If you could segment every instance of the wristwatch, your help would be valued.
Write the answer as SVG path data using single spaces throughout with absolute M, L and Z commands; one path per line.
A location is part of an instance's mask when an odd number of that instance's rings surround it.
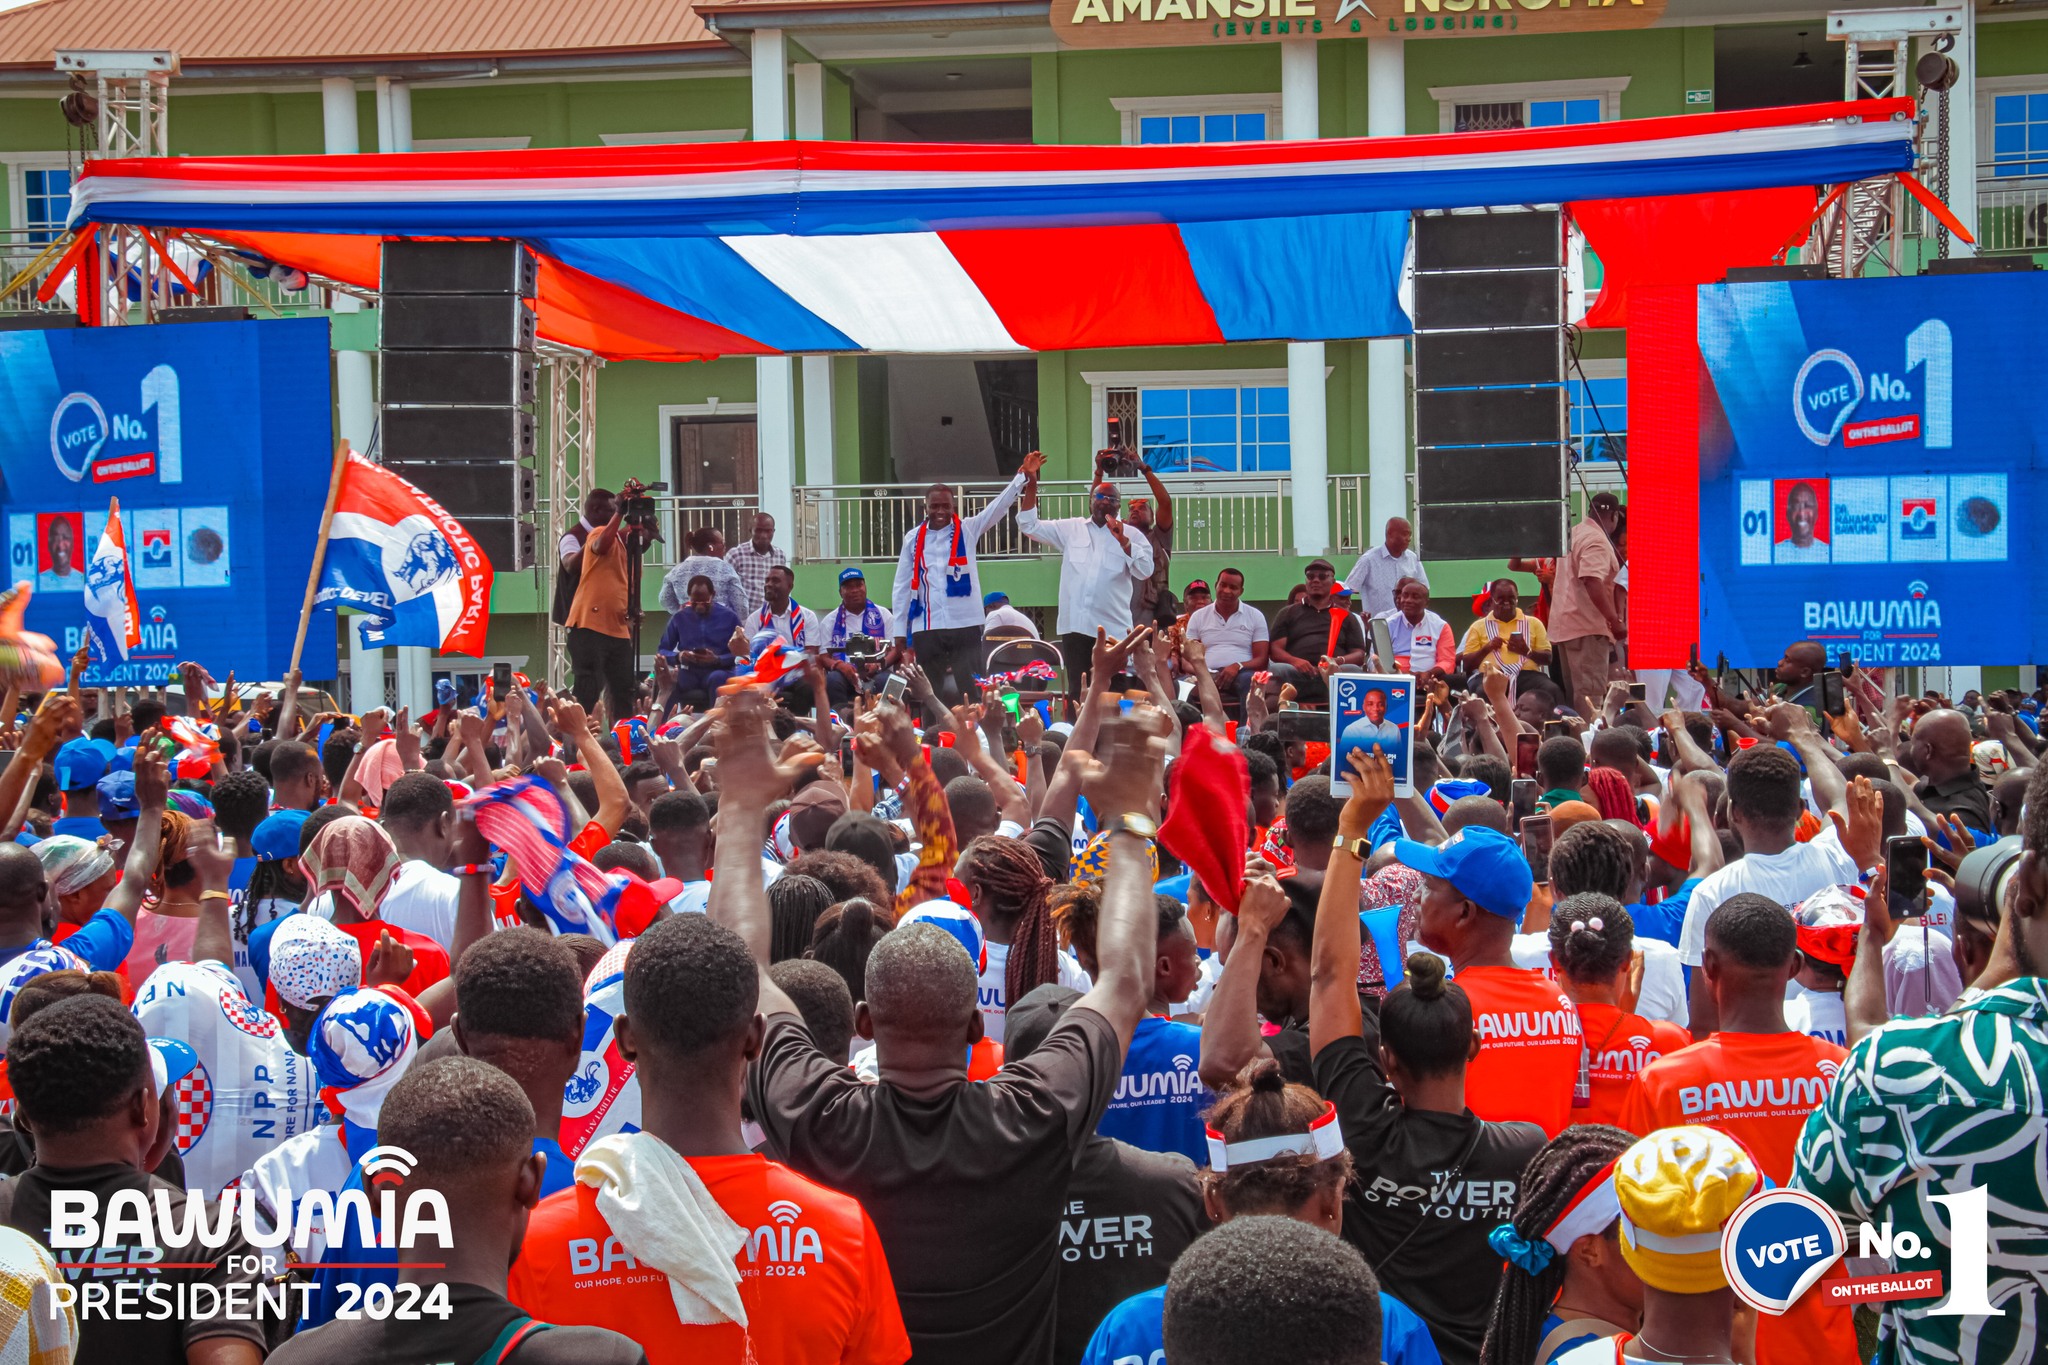
M 1158 824 L 1143 814 L 1132 812 L 1120 815 L 1111 820 L 1108 825 L 1108 832 L 1112 834 L 1127 833 L 1148 841 L 1156 840 L 1158 833 Z
M 1372 850 L 1370 839 L 1365 837 L 1348 840 L 1340 833 L 1333 840 L 1332 849 L 1336 852 L 1347 852 L 1362 863 L 1368 860 Z

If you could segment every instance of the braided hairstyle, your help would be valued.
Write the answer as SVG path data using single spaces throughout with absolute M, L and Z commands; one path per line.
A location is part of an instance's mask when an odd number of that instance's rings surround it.
M 1310 1153 L 1285 1155 L 1219 1172 L 1204 1171 L 1200 1179 L 1232 1216 L 1266 1214 L 1292 1216 L 1327 1189 L 1342 1187 L 1352 1176 L 1352 1158 L 1348 1149 L 1325 1161 Z M 1205 1122 L 1229 1143 L 1305 1133 L 1326 1111 L 1325 1099 L 1307 1086 L 1287 1083 L 1277 1060 L 1264 1057 L 1251 1065 L 1244 1084 L 1228 1089 L 1205 1116 Z
M 1635 1143 L 1634 1136 L 1609 1125 L 1583 1124 L 1570 1126 L 1533 1156 L 1521 1176 L 1515 1209 L 1510 1222 L 1496 1229 L 1492 1237 L 1524 1243 L 1533 1250 L 1526 1262 L 1541 1264 L 1534 1272 L 1512 1259 L 1504 1265 L 1480 1353 L 1479 1365 L 1529 1365 L 1542 1338 L 1542 1326 L 1564 1285 L 1569 1265 L 1569 1255 L 1558 1255 L 1542 1237 L 1545 1230 L 1600 1171 Z
M 196 871 L 186 859 L 186 846 L 191 834 L 193 823 L 190 817 L 175 809 L 166 809 L 163 814 L 159 837 L 159 847 L 156 865 L 147 884 L 147 892 L 151 901 L 161 901 L 168 887 L 186 885 L 196 878 Z
M 1611 982 L 1633 955 L 1633 918 L 1614 898 L 1594 891 L 1571 895 L 1554 906 L 1548 934 L 1552 959 L 1560 974 L 1570 982 L 1603 984 Z
M 1074 952 L 1083 969 L 1094 975 L 1097 961 L 1095 949 L 1101 904 L 1097 891 L 1091 887 L 1062 883 L 1054 887 L 1048 896 L 1049 914 L 1061 946 Z
M 1005 1000 L 1015 1002 L 1038 986 L 1059 981 L 1058 934 L 1050 912 L 1050 895 L 1055 884 L 1046 876 L 1043 860 L 1032 846 L 1017 838 L 986 834 L 969 843 L 958 865 L 961 882 L 984 893 L 990 919 L 1008 922 L 1010 945 L 1005 974 Z

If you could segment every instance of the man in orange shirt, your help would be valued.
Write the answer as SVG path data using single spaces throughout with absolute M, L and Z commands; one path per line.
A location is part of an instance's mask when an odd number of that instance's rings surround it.
M 753 957 L 738 935 L 701 915 L 662 919 L 634 942 L 625 967 L 625 1013 L 617 1022 L 617 1042 L 641 1078 L 643 1132 L 601 1138 L 578 1156 L 576 1185 L 544 1201 L 536 1210 L 507 1290 L 512 1302 L 542 1321 L 610 1327 L 642 1345 L 652 1365 L 830 1365 L 901 1365 L 911 1353 L 879 1235 L 859 1203 L 750 1151 L 741 1134 L 740 1095 L 747 1068 L 762 1046 L 761 991 Z M 677 1302 L 688 1302 L 697 1321 L 684 1326 Z
M 1399 862 L 1424 874 L 1427 886 L 1419 910 L 1418 935 L 1424 947 L 1450 958 L 1454 978 L 1470 1000 L 1480 1047 L 1465 1076 L 1469 1108 L 1483 1120 L 1535 1122 L 1552 1138 L 1573 1121 L 1572 1099 L 1581 1061 L 1580 1020 L 1572 1001 L 1539 971 L 1514 966 L 1510 947 L 1533 890 L 1533 876 L 1519 846 L 1504 833 L 1476 824 L 1463 827 L 1438 847 L 1401 839 L 1394 846 Z
M 1620 1126 L 1641 1136 L 1672 1126 L 1699 1125 L 1721 1130 L 1745 1146 L 1766 1176 L 1781 1185 L 1790 1180 L 1797 1141 L 1809 1114 L 1824 1101 L 1847 1054 L 1842 1047 L 1787 1028 L 1783 1008 L 1787 985 L 1798 966 L 1796 929 L 1789 911 L 1765 896 L 1743 892 L 1721 903 L 1707 919 L 1702 971 L 1717 1009 L 1720 1032 L 1653 1062 L 1639 1073 L 1621 1112 Z M 1786 1316 L 1759 1321 L 1758 1365 L 1854 1361 L 1858 1352 L 1850 1310 L 1823 1304 L 1818 1295 L 1809 1295 Z

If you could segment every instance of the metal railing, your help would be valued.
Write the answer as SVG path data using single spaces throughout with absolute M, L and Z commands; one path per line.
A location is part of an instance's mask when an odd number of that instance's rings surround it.
M 793 557 L 801 563 L 896 559 L 904 538 L 924 515 L 926 485 L 863 484 L 796 487 Z M 1290 549 L 1292 521 L 1290 481 L 1284 474 L 1225 479 L 1176 480 L 1168 485 L 1174 501 L 1175 552 L 1254 554 L 1281 554 Z M 1020 531 L 1013 515 L 988 528 L 978 546 L 981 559 L 1034 558 L 1046 552 Z M 1038 511 L 1046 520 L 1084 516 L 1088 514 L 1089 484 L 1079 481 L 1040 483 Z M 961 513 L 971 517 L 1000 493 L 1005 484 L 990 482 L 954 485 Z
M 2048 169 L 2039 174 L 1999 176 L 1989 166 L 1981 168 L 1977 184 L 1978 250 L 1981 254 L 2006 254 L 2048 251 Z
M 193 291 L 178 285 L 169 296 L 168 308 L 246 306 L 257 316 L 332 308 L 334 292 L 324 281 L 310 280 L 295 290 L 255 269 L 256 263 L 212 244 L 202 252 L 181 239 L 171 243 L 172 258 L 196 287 Z M 0 313 L 51 312 L 74 312 L 73 282 L 66 280 L 47 302 L 36 299 L 37 292 L 64 255 L 66 243 L 60 241 L 52 251 L 48 233 L 23 230 L 0 231 L 0 288 L 34 266 L 33 271 L 11 292 L 0 296 Z

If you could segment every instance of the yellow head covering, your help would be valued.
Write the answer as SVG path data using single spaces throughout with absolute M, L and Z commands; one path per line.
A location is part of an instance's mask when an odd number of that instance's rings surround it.
M 1726 1135 L 1703 1126 L 1665 1128 L 1637 1142 L 1617 1162 L 1615 1185 L 1621 1209 L 1621 1248 L 1624 1258 L 1646 1285 L 1672 1293 L 1706 1293 L 1728 1286 L 1721 1262 L 1722 1230 L 1742 1202 L 1761 1184 L 1758 1170 L 1746 1151 Z

